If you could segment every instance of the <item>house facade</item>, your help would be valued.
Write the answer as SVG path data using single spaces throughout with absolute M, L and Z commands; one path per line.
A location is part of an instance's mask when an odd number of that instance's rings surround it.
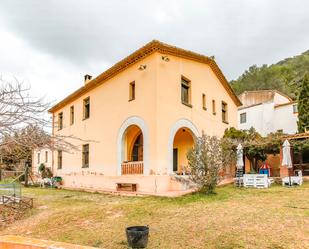
M 253 127 L 263 136 L 268 136 L 266 135 L 272 132 L 281 131 L 287 134 L 295 134 L 297 131 L 297 121 L 298 119 L 297 102 L 293 101 L 290 97 L 276 90 L 260 90 L 258 91 L 246 91 L 238 96 L 243 105 L 238 108 L 238 129 L 247 130 Z
M 97 77 L 93 79 L 88 75 L 85 76 L 85 85 L 61 101 L 49 110 L 53 119 L 53 134 L 67 136 L 68 140 L 80 149 L 72 151 L 53 151 L 52 170 L 54 174 L 63 178 L 64 187 L 69 188 L 93 190 L 114 191 L 122 184 L 136 184 L 138 192 L 144 193 L 163 194 L 172 191 L 179 191 L 186 190 L 186 186 L 174 178 L 175 175 L 182 175 L 188 171 L 186 153 L 194 145 L 194 139 L 204 133 L 208 135 L 222 136 L 226 128 L 237 126 L 237 108 L 241 103 L 232 90 L 216 63 L 208 57 L 162 43 L 158 41 L 152 41 L 130 55 Z M 227 176 L 231 169 L 226 169 Z

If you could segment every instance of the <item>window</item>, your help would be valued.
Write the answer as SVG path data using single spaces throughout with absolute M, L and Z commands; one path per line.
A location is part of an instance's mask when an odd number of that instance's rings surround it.
M 60 150 L 58 150 L 58 159 L 57 157 L 58 161 L 58 169 L 62 169 L 62 151 Z
M 202 96 L 202 105 L 204 110 L 208 109 L 206 107 L 206 96 L 204 93 Z
M 213 115 L 216 115 L 216 105 L 215 100 L 212 100 L 212 109 Z
M 246 113 L 241 113 L 240 116 L 240 122 L 241 124 L 246 123 Z
M 48 151 L 45 151 L 45 163 L 49 162 L 48 161 Z
M 299 105 L 295 104 L 293 106 L 293 113 L 298 113 L 298 106 Z
M 62 112 L 58 114 L 58 130 L 59 130 L 63 129 L 63 112 Z
M 37 153 L 37 164 L 40 164 L 40 153 Z
M 190 107 L 192 107 L 191 104 L 191 85 L 190 80 L 187 79 L 183 77 L 181 79 L 181 99 L 182 103 Z
M 83 100 L 83 119 L 88 119 L 90 116 L 90 97 L 87 97 L 87 98 Z
M 83 144 L 82 153 L 82 167 L 85 168 L 89 167 L 89 144 L 85 144 L 84 146 Z
M 129 101 L 131 101 L 135 99 L 135 82 L 131 82 L 129 86 Z
M 227 123 L 228 123 L 228 117 L 227 102 L 226 104 L 223 100 L 222 102 L 222 122 Z
M 74 123 L 74 106 L 71 106 L 70 109 L 70 125 L 73 125 Z

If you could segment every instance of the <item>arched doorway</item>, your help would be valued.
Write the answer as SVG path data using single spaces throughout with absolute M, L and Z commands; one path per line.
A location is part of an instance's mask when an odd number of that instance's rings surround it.
M 125 132 L 124 137 L 124 141 L 125 155 L 124 162 L 130 162 L 143 161 L 143 135 L 141 130 L 138 126 L 134 125 L 130 125 Z
M 177 132 L 179 136 L 179 131 L 183 129 L 190 134 L 191 134 L 192 139 L 188 138 L 188 145 L 193 144 L 194 144 L 194 142 L 195 138 L 199 137 L 199 132 L 197 128 L 190 120 L 186 119 L 178 119 L 171 127 L 168 143 L 168 154 L 169 154 L 168 158 L 167 173 L 170 174 L 174 174 L 178 172 L 178 165 L 182 164 L 186 165 L 186 162 L 180 162 L 182 161 L 175 162 L 175 160 L 179 160 L 179 151 L 174 150 L 174 149 L 178 148 L 174 146 L 174 142 Z M 185 153 L 182 153 L 182 159 L 184 154 Z M 173 171 L 176 170 L 176 164 L 177 166 L 177 171 Z M 177 136 L 179 140 L 181 138 Z M 176 153 L 178 154 L 176 158 Z M 177 144 L 177 139 L 176 142 Z
M 132 116 L 124 121 L 119 130 L 117 141 L 117 174 L 120 175 L 136 174 L 140 174 L 149 175 L 149 153 L 148 142 L 149 138 L 148 129 L 146 124 L 144 120 L 136 116 Z
M 182 127 L 176 132 L 173 143 L 173 172 L 177 174 L 184 174 L 188 172 L 188 165 L 187 154 L 190 149 L 194 146 L 194 136 L 190 130 L 191 129 L 185 128 L 187 127 Z

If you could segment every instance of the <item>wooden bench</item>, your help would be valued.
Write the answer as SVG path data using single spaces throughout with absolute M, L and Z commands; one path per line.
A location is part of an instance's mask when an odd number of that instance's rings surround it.
M 137 184 L 135 183 L 117 183 L 117 191 L 125 191 L 136 192 L 137 190 Z

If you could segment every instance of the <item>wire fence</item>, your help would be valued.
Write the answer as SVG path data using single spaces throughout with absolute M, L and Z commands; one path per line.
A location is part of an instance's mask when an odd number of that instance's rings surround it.
M 0 184 L 0 197 L 3 196 L 8 196 L 21 197 L 22 193 L 21 192 L 21 185 L 18 183 L 3 183 L 5 184 Z

